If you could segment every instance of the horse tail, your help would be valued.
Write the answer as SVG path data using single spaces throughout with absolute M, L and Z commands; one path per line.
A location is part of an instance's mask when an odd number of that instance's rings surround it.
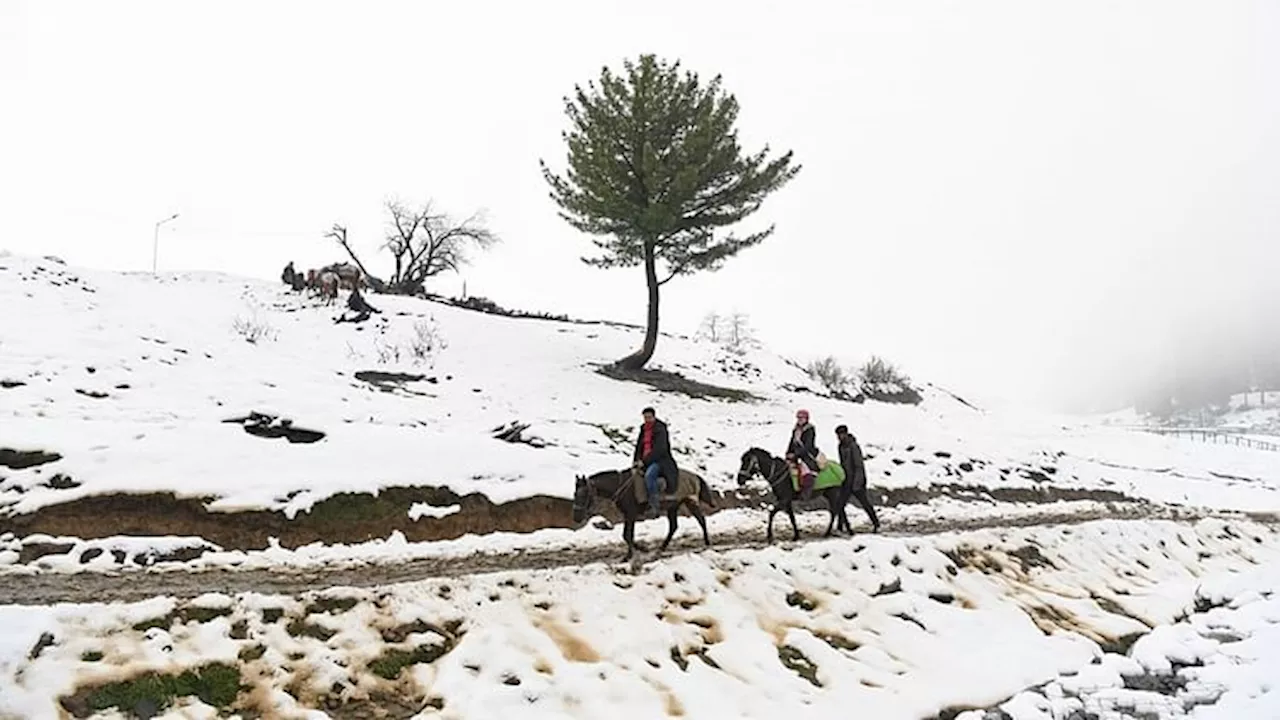
M 700 479 L 699 484 L 698 496 L 700 501 L 704 504 L 713 509 L 717 507 L 708 484 L 705 480 Z

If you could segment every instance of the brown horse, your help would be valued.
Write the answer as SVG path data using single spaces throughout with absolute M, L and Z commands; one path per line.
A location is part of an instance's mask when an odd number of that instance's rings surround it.
M 585 522 L 598 499 L 602 497 L 610 499 L 624 516 L 623 537 L 628 547 L 623 561 L 631 560 L 635 548 L 634 535 L 635 524 L 643 509 L 636 495 L 635 482 L 643 483 L 643 476 L 633 468 L 620 471 L 603 471 L 588 477 L 576 476 L 573 506 L 573 519 L 576 525 Z M 715 505 L 708 486 L 702 478 L 690 473 L 698 484 L 697 495 L 673 500 L 664 494 L 659 506 L 665 510 L 668 521 L 668 531 L 659 551 L 664 551 L 668 546 L 676 530 L 678 510 L 683 506 L 687 508 L 701 527 L 704 542 L 707 547 L 711 546 L 705 518 L 699 505 L 699 501 L 714 509 Z

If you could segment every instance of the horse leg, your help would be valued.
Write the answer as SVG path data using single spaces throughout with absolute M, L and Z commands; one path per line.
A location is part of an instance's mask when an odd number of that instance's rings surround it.
M 703 534 L 705 546 L 711 548 L 711 541 L 710 541 L 705 517 L 696 500 L 688 505 L 691 513 L 700 526 Z
M 634 550 L 634 539 L 635 517 L 628 513 L 624 518 L 624 523 L 623 536 L 627 546 L 627 552 L 622 561 L 628 561 L 632 558 Z
M 793 530 L 793 540 L 797 542 L 800 538 L 800 536 L 792 502 L 786 505 L 786 511 L 790 520 Z
M 779 506 L 775 505 L 770 508 L 767 524 L 767 542 L 772 544 L 774 540 L 772 525 L 774 520 L 775 515 L 779 512 Z
M 679 504 L 673 503 L 668 510 L 667 514 L 668 524 L 668 532 L 660 548 L 660 552 L 666 550 L 675 532 L 677 525 L 677 516 L 679 508 Z

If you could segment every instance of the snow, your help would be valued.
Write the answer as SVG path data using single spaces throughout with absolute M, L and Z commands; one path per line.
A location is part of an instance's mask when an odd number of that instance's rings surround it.
M 0 315 L 0 378 L 14 386 L 0 389 L 0 435 L 8 448 L 57 452 L 62 459 L 26 470 L 0 470 L 0 509 L 17 514 L 95 494 L 164 492 L 207 500 L 212 512 L 264 508 L 294 516 L 333 494 L 426 483 L 500 503 L 536 495 L 570 497 L 574 476 L 625 465 L 641 407 L 653 404 L 670 424 L 679 461 L 720 488 L 731 486 L 742 452 L 755 444 L 778 452 L 798 405 L 811 409 L 823 450 L 833 451 L 832 428 L 846 422 L 864 445 L 873 487 L 913 487 L 960 478 L 957 463 L 982 461 L 963 481 L 988 487 L 1033 487 L 1035 482 L 1007 469 L 1056 462 L 1061 472 L 1051 482 L 1123 492 L 1155 500 L 1245 510 L 1280 510 L 1280 466 L 1274 453 L 1197 444 L 1074 420 L 978 411 L 929 386 L 919 407 L 870 402 L 861 405 L 782 389 L 815 384 L 787 361 L 757 348 L 739 356 L 710 342 L 663 336 L 653 366 L 764 397 L 758 404 L 696 399 L 598 375 L 592 367 L 625 354 L 639 342 L 640 332 L 628 327 L 500 317 L 409 298 L 376 297 L 383 314 L 362 325 L 333 323 L 341 308 L 320 305 L 278 285 L 210 273 L 146 274 L 95 272 L 10 254 L 0 261 L 0 301 L 23 310 Z M 262 412 L 326 434 L 318 443 L 295 443 L 252 436 L 230 419 Z M 420 373 L 425 379 L 382 388 L 354 377 L 359 370 Z M 420 359 L 409 352 L 422 322 L 440 339 L 442 348 Z M 237 317 L 271 327 L 275 337 L 249 344 L 234 328 Z M 519 420 L 541 446 L 497 440 L 491 434 Z M 59 474 L 72 480 L 72 488 L 52 481 Z M 1215 474 L 1246 479 L 1222 484 Z
M 1268 527 L 1245 521 L 1206 520 L 1198 523 L 1098 521 L 1081 525 L 956 533 L 917 538 L 874 537 L 813 543 L 793 549 L 736 550 L 673 557 L 632 574 L 601 566 L 480 575 L 362 590 L 342 587 L 299 598 L 262 595 L 206 596 L 182 605 L 164 597 L 144 602 L 0 609 L 0 717 L 56 718 L 58 698 L 83 688 L 150 670 L 173 672 L 217 661 L 231 663 L 247 648 L 262 647 L 260 659 L 242 661 L 243 703 L 268 702 L 283 716 L 395 692 L 424 718 L 553 717 L 831 717 L 854 706 L 866 717 L 919 720 L 951 708 L 999 706 L 1013 718 L 1066 718 L 1072 709 L 1146 708 L 1157 718 L 1274 718 L 1280 702 L 1273 689 L 1280 625 L 1280 535 Z M 384 653 L 430 646 L 447 650 L 440 658 L 408 665 L 399 679 L 384 680 L 369 669 Z M 1168 672 L 1176 661 L 1188 681 L 1176 696 L 1127 688 L 1131 678 Z M 1112 634 L 1137 625 L 1144 634 L 1124 656 L 1104 650 Z M 193 605 L 231 611 L 216 618 L 148 622 Z M 297 622 L 328 630 L 324 639 L 290 630 Z M 1027 547 L 1036 547 L 1043 561 L 1024 568 Z M 45 632 L 53 639 L 33 658 L 31 650 Z M 1142 573 L 1132 573 L 1132 557 L 1144 558 Z M 104 661 L 84 660 L 87 652 L 104 653 Z
M 845 402 L 793 389 L 816 384 L 786 360 L 757 347 L 739 355 L 709 342 L 663 335 L 653 367 L 760 396 L 759 403 L 698 399 L 604 377 L 593 370 L 639 344 L 635 328 L 492 316 L 417 299 L 373 297 L 383 314 L 362 325 L 333 323 L 339 312 L 276 285 L 205 272 L 160 275 L 96 272 L 0 252 L 0 303 L 22 311 L 0 314 L 0 448 L 58 453 L 59 459 L 24 469 L 0 467 L 0 518 L 112 493 L 171 493 L 221 513 L 264 508 L 294 517 L 333 495 L 407 486 L 443 487 L 457 496 L 405 508 L 409 520 L 429 522 L 462 513 L 474 492 L 497 504 L 540 495 L 568 498 L 576 476 L 627 464 L 641 408 L 652 404 L 670 425 L 678 460 L 720 489 L 735 487 L 740 454 L 752 445 L 779 452 L 798 406 L 812 411 L 822 449 L 833 454 L 832 428 L 847 423 L 865 450 L 871 487 L 890 490 L 949 485 L 955 492 L 877 509 L 887 529 L 964 527 L 1131 513 L 1138 504 L 1087 497 L 1046 502 L 996 501 L 998 491 L 1045 488 L 1110 491 L 1153 503 L 1146 519 L 792 543 L 785 522 L 775 546 L 698 549 L 629 567 L 594 565 L 476 575 L 290 597 L 250 593 L 34 607 L 0 606 L 0 719 L 60 717 L 59 698 L 96 684 L 225 661 L 242 669 L 242 710 L 321 718 L 327 705 L 412 700 L 417 717 L 824 717 L 929 718 L 970 708 L 998 708 L 1015 720 L 1064 720 L 1077 717 L 1280 718 L 1274 678 L 1280 655 L 1280 539 L 1273 528 L 1222 511 L 1280 511 L 1280 454 L 1139 432 L 1129 413 L 1089 419 L 975 410 L 944 390 L 925 386 L 920 406 Z M 617 531 L 594 516 L 583 526 L 410 543 L 400 531 L 367 542 L 242 550 L 183 535 L 80 537 L 0 534 L 0 583 L 36 574 L 311 571 L 539 552 L 622 550 Z M 250 435 L 238 419 L 256 411 L 326 435 L 311 443 Z M 762 511 L 732 508 L 708 516 L 711 539 L 764 534 Z M 372 671 L 390 649 L 412 652 L 430 646 L 449 651 L 388 681 Z M 188 697 L 158 717 L 218 717 L 227 712 Z M 367 382 L 355 374 L 368 370 L 421 374 L 407 383 Z M 651 544 L 666 534 L 663 520 L 639 523 L 636 538 Z M 806 536 L 825 528 L 825 512 L 798 516 Z M 20 563 L 23 553 L 40 545 L 71 549 Z M 1175 505 L 1217 517 L 1186 523 Z M 1255 408 L 1240 427 L 1262 427 L 1268 420 Z M 698 534 L 682 519 L 676 540 L 687 544 Z M 494 437 L 524 424 L 521 443 Z M 867 520 L 853 507 L 849 518 L 862 530 Z M 263 332 L 247 342 L 246 323 Z M 414 352 L 429 335 L 436 348 Z
M 425 503 L 415 503 L 408 509 L 408 515 L 412 521 L 424 517 L 443 518 L 458 512 L 461 510 L 461 506 L 457 504 L 445 506 L 435 506 Z

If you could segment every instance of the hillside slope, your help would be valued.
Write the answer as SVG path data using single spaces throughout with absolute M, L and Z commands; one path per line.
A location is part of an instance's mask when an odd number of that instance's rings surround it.
M 200 535 L 176 522 L 147 527 L 144 506 L 90 503 L 162 492 L 190 504 L 164 507 L 157 514 L 237 512 L 238 516 L 304 520 L 319 502 L 392 488 L 433 488 L 443 492 L 416 498 L 413 525 L 451 527 L 441 538 L 506 526 L 458 520 L 472 508 L 458 496 L 482 497 L 493 505 L 545 497 L 539 517 L 509 529 L 569 525 L 563 514 L 576 476 L 627 464 L 641 408 L 652 404 L 670 424 L 679 462 L 725 492 L 734 490 L 741 454 L 752 446 L 781 451 L 797 407 L 811 409 L 822 449 L 834 455 L 833 427 L 846 422 L 864 445 L 872 485 L 882 493 L 942 486 L 1000 489 L 1068 488 L 1118 493 L 1135 498 L 1248 510 L 1280 510 L 1280 464 L 1274 454 L 1212 447 L 1046 417 L 1001 415 L 972 408 L 948 393 L 927 386 L 920 406 L 846 402 L 795 389 L 815 385 L 799 369 L 763 349 L 738 356 L 713 343 L 663 336 L 653 367 L 754 398 L 697 397 L 600 375 L 595 368 L 631 350 L 641 333 L 630 327 L 502 317 L 412 298 L 371 297 L 383 313 L 362 324 L 334 323 L 342 310 L 269 283 L 206 273 L 161 274 L 113 273 L 70 268 L 55 260 L 3 255 L 0 263 L 0 449 L 0 533 L 23 534 L 20 518 L 55 517 L 60 508 L 81 508 L 49 526 L 105 534 Z M 290 420 L 295 428 L 321 432 L 291 440 L 247 433 L 243 419 L 254 413 Z M 515 423 L 528 424 L 515 443 L 494 436 Z M 91 527 L 101 515 L 116 518 L 104 530 Z M 116 516 L 137 516 L 134 528 Z

